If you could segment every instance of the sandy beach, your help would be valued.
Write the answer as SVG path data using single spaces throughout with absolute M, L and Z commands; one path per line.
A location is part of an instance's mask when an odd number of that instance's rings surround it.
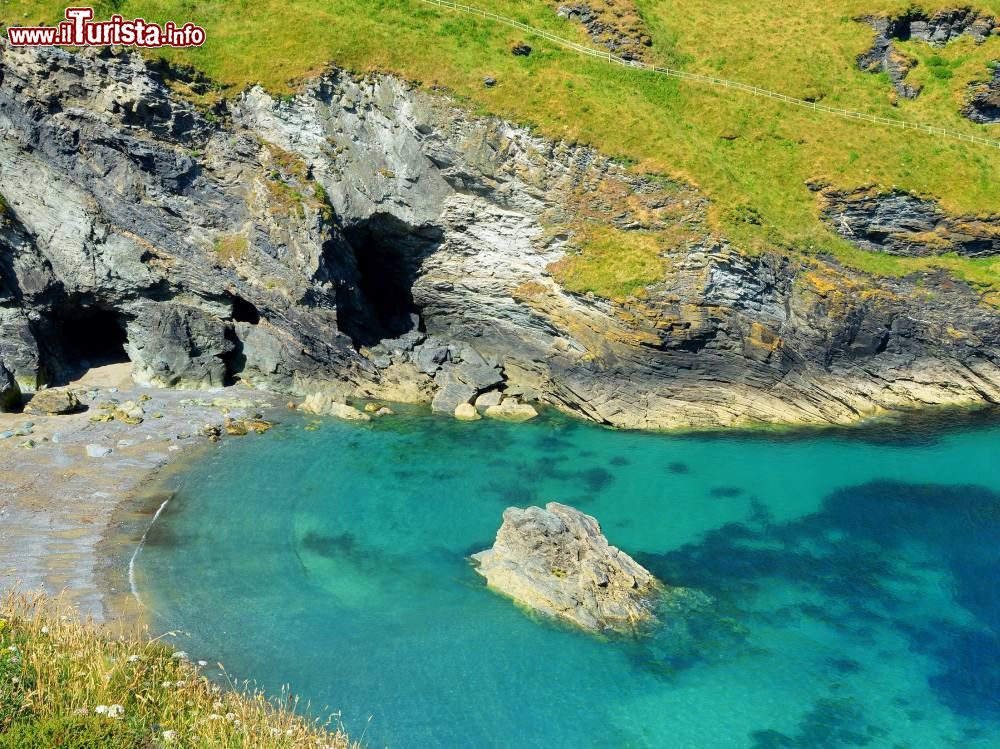
M 116 364 L 92 369 L 70 385 L 85 408 L 76 414 L 49 416 L 0 413 L 0 434 L 15 433 L 0 440 L 0 590 L 12 587 L 66 595 L 84 614 L 100 621 L 131 606 L 127 575 L 127 559 L 156 509 L 151 495 L 154 474 L 210 445 L 203 432 L 206 425 L 221 426 L 226 417 L 240 418 L 276 406 L 279 398 L 238 386 L 205 391 L 166 390 L 138 385 L 131 380 L 131 364 Z M 141 424 L 93 420 L 109 401 L 140 401 L 146 415 Z

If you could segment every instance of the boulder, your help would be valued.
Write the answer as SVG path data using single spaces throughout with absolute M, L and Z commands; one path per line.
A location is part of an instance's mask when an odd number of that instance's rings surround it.
M 19 386 L 11 372 L 0 362 L 0 413 L 5 412 L 12 412 L 19 411 L 21 406 L 21 391 Z
M 503 399 L 503 394 L 499 391 L 489 391 L 478 396 L 475 402 L 476 409 L 486 409 L 491 407 L 500 405 Z
M 467 384 L 446 380 L 444 384 L 435 395 L 432 401 L 432 411 L 436 413 L 454 414 L 457 407 L 464 403 L 470 403 L 476 394 L 476 390 Z
M 503 383 L 503 375 L 500 369 L 485 362 L 475 362 L 463 361 L 455 366 L 453 373 L 455 379 L 468 385 L 478 391 L 483 391 Z
M 77 397 L 72 391 L 64 389 L 47 389 L 36 392 L 23 411 L 28 414 L 51 415 L 59 415 L 73 413 L 81 409 L 81 405 Z
M 625 553 L 608 543 L 596 519 L 570 507 L 552 502 L 544 507 L 510 508 L 506 510 L 493 548 L 476 554 L 472 558 L 490 587 L 512 598 L 518 603 L 540 613 L 561 619 L 590 631 L 634 632 L 643 625 L 655 620 L 654 603 L 665 590 L 655 577 Z
M 142 423 L 145 417 L 145 410 L 134 401 L 128 401 L 113 409 L 113 414 L 115 419 L 126 424 L 135 425 Z
M 476 407 L 469 403 L 461 403 L 456 408 L 454 412 L 455 418 L 462 421 L 471 421 L 480 420 L 481 418 Z
M 320 392 L 309 395 L 298 408 L 302 412 L 316 415 L 329 416 L 351 421 L 371 421 L 371 416 L 345 403 L 343 397 L 338 394 L 329 392 Z
M 489 418 L 515 422 L 523 422 L 534 418 L 538 416 L 538 412 L 533 406 L 519 402 L 515 399 L 507 398 L 499 405 L 491 406 L 486 409 L 485 415 Z

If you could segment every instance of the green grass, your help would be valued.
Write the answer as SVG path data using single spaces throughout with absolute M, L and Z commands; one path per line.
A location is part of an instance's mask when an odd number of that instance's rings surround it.
M 77 619 L 72 609 L 41 597 L 7 593 L 0 597 L 0 749 L 155 749 L 161 747 L 191 749 L 357 749 L 337 727 L 308 721 L 296 714 L 297 700 L 288 696 L 279 705 L 247 687 L 223 690 L 207 681 L 200 668 L 179 657 L 166 645 L 149 640 L 144 633 L 109 632 Z
M 171 61 L 193 64 L 232 92 L 257 81 L 280 95 L 331 62 L 357 71 L 388 70 L 427 85 L 445 85 L 473 111 L 494 113 L 533 126 L 541 135 L 589 144 L 634 164 L 637 170 L 683 178 L 701 188 L 713 201 L 712 227 L 749 251 L 830 252 L 855 268 L 875 272 L 887 266 L 902 273 L 936 266 L 987 287 L 1000 288 L 995 267 L 959 258 L 909 262 L 858 251 L 837 237 L 821 222 L 815 197 L 805 182 L 818 179 L 846 189 L 868 184 L 935 197 L 951 212 L 978 214 L 994 213 L 1000 205 L 1000 150 L 847 121 L 770 101 L 659 77 L 581 57 L 535 39 L 530 57 L 511 56 L 510 45 L 525 38 L 521 32 L 409 0 L 123 0 L 114 4 L 119 13 L 155 20 L 196 21 L 205 27 L 209 38 L 203 49 L 170 51 Z M 852 19 L 863 14 L 904 11 L 908 0 L 761 3 L 757 0 L 636 0 L 654 41 L 649 60 L 730 78 L 848 109 L 933 124 L 976 134 L 1000 133 L 962 118 L 959 112 L 968 82 L 986 77 L 989 62 L 1000 57 L 1000 36 L 978 46 L 964 38 L 938 50 L 918 41 L 899 45 L 920 62 L 910 75 L 926 89 L 917 100 L 895 102 L 887 77 L 857 71 L 854 58 L 871 44 L 872 30 Z M 580 26 L 555 16 L 552 4 L 543 0 L 475 0 L 479 5 L 582 42 L 588 41 Z M 0 9 L 2 22 L 57 21 L 66 3 L 49 0 L 8 0 Z M 976 7 L 1000 17 L 1000 0 L 982 0 Z M 500 84 L 488 90 L 481 85 L 484 75 L 496 76 Z M 924 9 L 954 6 L 953 1 L 929 0 Z M 108 15 L 112 7 L 105 1 L 97 15 Z

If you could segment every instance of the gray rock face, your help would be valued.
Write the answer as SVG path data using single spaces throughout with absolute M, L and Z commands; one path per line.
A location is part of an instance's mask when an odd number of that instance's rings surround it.
M 226 336 L 226 327 L 220 319 L 197 308 L 175 303 L 150 303 L 142 306 L 128 326 L 127 353 L 135 365 L 134 376 L 139 382 L 167 387 L 214 388 L 225 384 L 226 367 L 224 358 L 234 350 L 234 345 Z
M 11 373 L 6 368 L 0 361 L 0 412 L 15 412 L 21 409 L 21 392 L 18 384 Z
M 1000 124 L 1000 61 L 997 61 L 988 80 L 971 84 L 969 91 L 969 101 L 963 109 L 963 115 L 980 124 Z
M 823 192 L 824 212 L 832 227 L 845 238 L 869 250 L 904 256 L 919 257 L 956 253 L 970 257 L 987 257 L 1000 255 L 1000 217 L 950 216 L 933 201 L 898 192 L 881 193 L 868 189 L 860 189 L 851 193 L 828 191 Z
M 897 17 L 869 16 L 857 19 L 870 25 L 875 31 L 875 38 L 870 49 L 858 57 L 858 66 L 863 70 L 875 73 L 886 72 L 892 81 L 896 92 L 904 98 L 915 98 L 921 93 L 921 87 L 906 82 L 906 76 L 917 62 L 901 53 L 895 46 L 894 41 L 918 39 L 936 46 L 942 46 L 963 35 L 971 36 L 979 45 L 998 30 L 996 19 L 966 7 L 955 9 L 943 9 L 929 16 L 915 7 Z
M 231 379 L 298 396 L 331 388 L 350 397 L 436 402 L 446 414 L 485 391 L 519 394 L 599 423 L 632 428 L 720 427 L 760 422 L 846 423 L 890 409 L 935 404 L 1000 402 L 1000 314 L 983 304 L 977 291 L 943 276 L 879 280 L 847 269 L 828 259 L 791 260 L 775 252 L 751 257 L 712 237 L 706 223 L 707 200 L 688 184 L 643 179 L 589 149 L 545 140 L 499 119 L 473 117 L 442 96 L 424 92 L 390 76 L 353 77 L 336 71 L 314 80 L 294 99 L 278 101 L 255 87 L 227 105 L 224 119 L 212 123 L 171 93 L 161 74 L 135 56 L 3 48 L 0 60 L 0 190 L 6 206 L 0 225 L 0 358 L 28 392 L 66 371 L 83 346 L 122 337 L 139 375 L 156 383 L 198 387 Z M 620 231 L 668 229 L 681 223 L 691 238 L 669 251 L 669 271 L 638 298 L 610 300 L 567 292 L 550 269 L 576 247 L 570 229 L 583 204 Z M 997 217 L 982 217 L 971 229 L 931 216 L 961 251 L 975 256 L 995 251 L 983 241 Z M 863 229 L 893 219 L 873 203 L 845 216 L 862 242 L 916 252 L 921 232 L 911 231 L 910 250 Z M 93 333 L 70 342 L 60 331 L 75 320 Z
M 596 519 L 560 503 L 548 503 L 545 508 L 507 508 L 493 548 L 473 555 L 478 571 L 492 587 L 531 609 L 593 631 L 612 630 L 631 632 L 654 618 L 654 602 L 664 589 L 649 572 L 622 551 L 608 544 Z
M 476 389 L 464 383 L 452 380 L 447 377 L 439 377 L 438 381 L 442 383 L 432 402 L 432 409 L 435 413 L 454 414 L 458 406 L 470 403 L 476 395 Z

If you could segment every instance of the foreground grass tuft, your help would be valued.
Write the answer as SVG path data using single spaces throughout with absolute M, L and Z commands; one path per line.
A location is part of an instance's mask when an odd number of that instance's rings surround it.
M 113 635 L 79 619 L 69 607 L 41 596 L 6 593 L 0 600 L 0 749 L 159 749 L 163 747 L 229 749 L 347 749 L 355 747 L 338 727 L 311 722 L 296 713 L 296 698 L 278 704 L 257 691 L 229 691 L 211 683 L 194 664 L 164 644 L 136 635 Z

